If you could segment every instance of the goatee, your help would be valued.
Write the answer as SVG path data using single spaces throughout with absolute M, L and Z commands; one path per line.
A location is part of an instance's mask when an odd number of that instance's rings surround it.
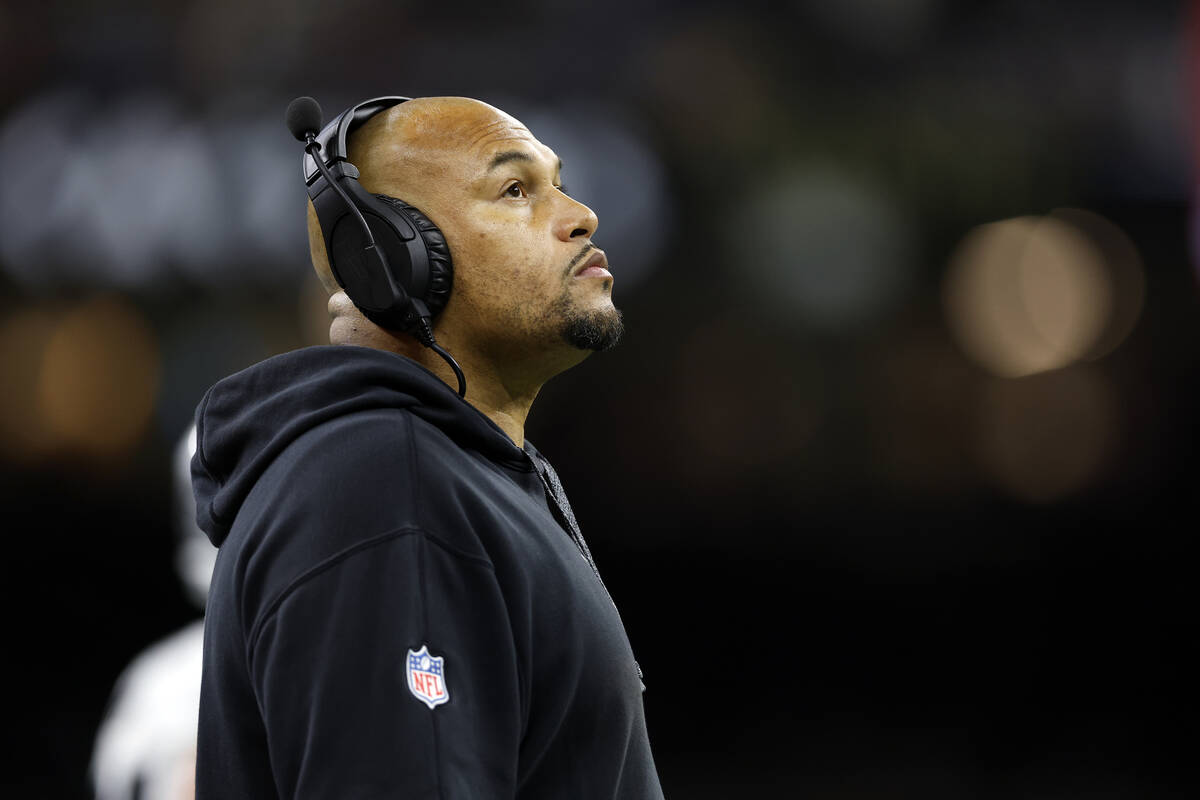
M 567 343 L 576 348 L 598 352 L 609 350 L 618 343 L 625 331 L 621 312 L 615 307 L 607 311 L 569 312 L 564 321 L 562 336 Z

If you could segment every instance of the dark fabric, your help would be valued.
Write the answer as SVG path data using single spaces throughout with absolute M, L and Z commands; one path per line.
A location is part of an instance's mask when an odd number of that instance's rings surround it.
M 638 670 L 617 610 L 600 580 L 558 476 L 532 445 L 519 449 L 491 422 L 430 373 L 406 358 L 365 348 L 323 346 L 273 358 L 213 386 L 197 411 L 198 448 L 192 463 L 199 522 L 220 549 L 209 597 L 197 759 L 197 798 L 661 798 L 662 794 L 647 739 Z M 444 659 L 438 684 L 418 671 L 416 686 L 430 688 L 432 707 L 410 687 L 409 667 L 424 653 Z
M 597 580 L 607 593 L 607 588 L 604 584 L 595 561 L 586 542 L 557 473 L 548 460 L 527 443 L 526 449 L 544 485 L 553 510 L 560 523 L 570 533 L 583 557 L 591 568 Z M 635 661 L 635 665 L 640 681 L 643 676 L 640 666 Z

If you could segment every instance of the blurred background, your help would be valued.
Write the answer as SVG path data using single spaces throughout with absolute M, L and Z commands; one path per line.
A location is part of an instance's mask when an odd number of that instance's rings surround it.
M 1194 585 L 1183 547 L 1195 529 L 1197 414 L 1200 409 L 1200 296 L 1193 222 L 1196 10 L 1189 2 L 848 0 L 567 4 L 537 0 L 498 4 L 386 2 L 50 2 L 0 4 L 0 498 L 4 501 L 9 682 L 0 784 L 8 797 L 90 798 L 89 760 L 116 678 L 137 654 L 201 617 L 176 567 L 180 533 L 171 462 L 203 390 L 221 377 L 273 354 L 327 340 L 323 297 L 308 267 L 299 147 L 282 124 L 287 101 L 311 93 L 331 117 L 357 100 L 383 94 L 476 96 L 514 114 L 563 157 L 568 190 L 596 210 L 629 330 L 623 346 L 551 381 L 535 406 L 527 434 L 559 469 L 645 670 L 651 737 L 667 797 L 958 798 L 1181 797 L 1192 774 L 1194 717 L 1184 712 L 1187 585 Z

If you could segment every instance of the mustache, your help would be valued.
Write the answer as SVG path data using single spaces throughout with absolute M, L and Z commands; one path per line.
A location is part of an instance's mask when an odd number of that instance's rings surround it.
M 580 262 L 590 253 L 599 248 L 594 244 L 589 242 L 576 256 L 572 258 L 566 269 L 567 275 L 572 274 Z

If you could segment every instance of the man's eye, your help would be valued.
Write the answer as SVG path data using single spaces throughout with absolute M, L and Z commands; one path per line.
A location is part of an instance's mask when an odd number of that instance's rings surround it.
M 522 184 L 519 182 L 515 182 L 505 189 L 504 194 L 510 197 L 517 198 L 524 197 L 525 193 Z

